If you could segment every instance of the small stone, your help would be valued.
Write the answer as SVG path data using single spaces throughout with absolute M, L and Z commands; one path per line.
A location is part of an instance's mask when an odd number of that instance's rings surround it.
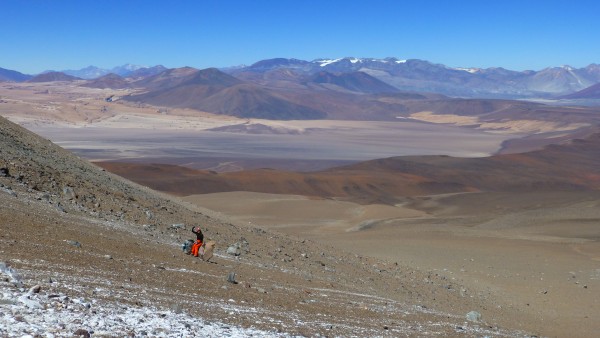
M 0 298 L 0 305 L 15 305 L 16 303 L 16 302 L 10 299 L 6 299 Z
M 469 321 L 475 322 L 479 322 L 480 321 L 482 316 L 481 315 L 479 312 L 475 311 L 471 311 L 466 314 L 466 319 Z
M 182 313 L 182 305 L 177 303 L 178 304 L 173 304 L 171 307 L 171 312 L 172 310 L 175 314 L 179 314 Z
M 268 292 L 263 288 L 257 288 L 257 292 L 265 294 Z
M 66 186 L 64 187 L 63 188 L 63 195 L 66 199 L 71 200 L 75 199 L 76 197 L 76 195 L 72 187 Z
M 227 280 L 228 282 L 233 284 L 237 284 L 238 282 L 235 280 L 236 276 L 235 272 L 230 272 L 228 275 Z
M 175 223 L 177 224 L 172 224 L 172 228 L 178 229 L 180 228 L 184 228 L 185 226 L 185 224 L 181 223 Z
M 110 255 L 104 255 L 104 259 L 105 258 L 109 260 L 112 260 L 114 258 Z
M 66 242 L 70 245 L 80 248 L 82 247 L 80 246 L 82 246 L 80 242 L 72 240 L 67 240 Z
M 41 287 L 40 285 L 36 285 L 31 288 L 30 288 L 29 292 L 30 294 L 39 293 L 41 291 Z
M 75 337 L 90 338 L 91 335 L 90 334 L 87 330 L 83 329 L 77 329 L 73 334 Z
M 229 247 L 228 246 L 227 253 L 228 254 L 235 256 L 239 256 L 241 255 L 241 251 L 240 247 L 236 245 L 233 245 Z

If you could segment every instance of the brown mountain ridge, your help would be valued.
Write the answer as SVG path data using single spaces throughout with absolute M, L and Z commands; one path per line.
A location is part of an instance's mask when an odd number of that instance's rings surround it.
M 128 101 L 138 101 L 159 106 L 190 108 L 215 113 L 247 118 L 258 118 L 287 120 L 292 119 L 318 119 L 326 117 L 324 113 L 300 104 L 294 103 L 266 88 L 243 82 L 214 68 L 200 70 L 186 70 L 182 75 L 174 78 L 162 73 L 138 83 L 135 85 L 147 85 L 151 90 L 147 93 L 125 97 Z

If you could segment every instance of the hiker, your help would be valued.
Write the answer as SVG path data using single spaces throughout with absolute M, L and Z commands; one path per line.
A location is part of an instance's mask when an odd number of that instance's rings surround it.
M 201 227 L 194 227 L 196 226 L 192 227 L 192 232 L 197 235 L 195 236 L 197 237 L 196 241 L 192 246 L 191 250 L 191 254 L 196 257 L 200 256 L 199 255 L 199 251 L 202 245 L 204 240 L 204 236 L 200 228 Z

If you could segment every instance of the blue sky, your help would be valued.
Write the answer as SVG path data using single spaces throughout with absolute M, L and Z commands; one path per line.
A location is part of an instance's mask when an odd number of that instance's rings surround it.
M 487 67 L 498 66 L 514 70 L 539 69 L 567 64 L 577 67 L 600 62 L 600 1 L 539 1 L 535 0 L 473 1 L 398 1 L 259 0 L 237 1 L 218 0 L 176 1 L 90 1 L 31 1 L 3 0 L 0 4 L 0 67 L 32 74 L 47 70 L 78 69 L 90 65 L 106 68 L 129 63 L 149 66 L 159 64 L 169 67 L 192 66 L 197 68 L 220 67 L 252 63 L 266 58 L 289 57 L 310 60 L 317 58 L 335 58 L 347 56 L 381 58 L 391 56 L 403 59 L 418 58 L 455 67 Z

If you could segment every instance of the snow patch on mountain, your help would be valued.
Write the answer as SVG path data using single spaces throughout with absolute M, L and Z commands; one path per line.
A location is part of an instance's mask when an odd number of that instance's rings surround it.
M 481 69 L 479 68 L 467 68 L 458 67 L 454 68 L 450 68 L 452 69 L 462 71 L 464 71 L 472 74 L 481 71 Z
M 343 58 L 338 58 L 340 59 L 318 60 L 314 61 L 318 63 L 319 63 L 321 67 L 325 67 L 326 66 L 340 61 Z

